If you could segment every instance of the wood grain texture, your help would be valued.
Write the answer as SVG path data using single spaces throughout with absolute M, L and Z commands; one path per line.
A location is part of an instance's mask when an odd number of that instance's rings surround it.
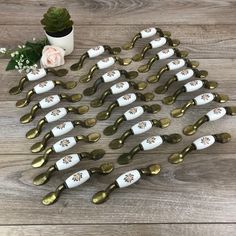
M 120 46 L 131 38 L 135 33 L 149 26 L 158 26 L 165 30 L 171 31 L 172 37 L 181 40 L 180 49 L 189 51 L 189 58 L 200 62 L 200 68 L 209 71 L 207 79 L 218 81 L 219 87 L 213 91 L 229 95 L 230 99 L 226 104 L 213 103 L 191 109 L 181 119 L 173 119 L 170 115 L 171 110 L 182 105 L 187 101 L 198 95 L 200 91 L 181 95 L 176 103 L 170 106 L 162 105 L 161 111 L 155 115 L 145 114 L 136 120 L 124 123 L 116 134 L 110 137 L 102 136 L 101 140 L 94 144 L 79 143 L 72 149 L 60 154 L 52 155 L 46 167 L 34 170 L 31 166 L 31 161 L 41 154 L 31 154 L 29 150 L 32 144 L 40 140 L 46 132 L 62 121 L 88 118 L 95 116 L 119 96 L 111 96 L 102 108 L 91 108 L 87 114 L 81 116 L 71 114 L 59 121 L 45 126 L 41 135 L 33 140 L 28 140 L 24 137 L 26 132 L 37 124 L 38 120 L 44 116 L 50 109 L 38 112 L 35 120 L 26 125 L 20 125 L 19 118 L 28 112 L 32 105 L 47 95 L 34 96 L 29 106 L 20 110 L 15 107 L 16 101 L 24 97 L 27 91 L 39 82 L 27 83 L 22 94 L 15 96 L 8 95 L 8 90 L 16 84 L 21 76 L 15 71 L 6 72 L 7 58 L 0 58 L 0 221 L 0 235 L 59 235 L 131 235 L 145 236 L 154 235 L 207 235 L 234 235 L 236 231 L 236 176 L 235 172 L 236 162 L 236 129 L 234 117 L 226 116 L 220 120 L 204 124 L 194 136 L 188 137 L 184 136 L 181 143 L 174 145 L 164 144 L 157 149 L 139 153 L 130 165 L 120 166 L 115 162 L 120 154 L 128 151 L 148 136 L 159 134 L 181 133 L 185 126 L 192 123 L 214 107 L 235 105 L 236 95 L 236 84 L 235 79 L 236 69 L 236 1 L 213 1 L 209 0 L 193 1 L 176 1 L 136 0 L 122 1 L 94 0 L 66 1 L 2 0 L 0 4 L 0 47 L 13 47 L 34 37 L 41 38 L 44 34 L 39 21 L 49 6 L 56 5 L 68 7 L 75 23 L 75 50 L 66 60 L 65 68 L 69 68 L 87 49 L 100 44 L 108 44 L 112 46 Z M 86 169 L 109 161 L 115 163 L 115 171 L 108 176 L 95 176 L 88 182 L 77 189 L 65 191 L 57 203 L 47 208 L 40 203 L 43 196 L 54 189 L 68 176 L 80 169 Z M 141 167 L 153 163 L 159 163 L 163 168 L 158 176 L 142 178 L 139 183 L 125 189 L 120 189 L 113 193 L 109 201 L 102 205 L 92 205 L 91 198 L 94 193 L 103 189 L 125 171 Z M 97 148 L 103 148 L 107 151 L 105 157 L 97 162 L 84 160 L 72 169 L 55 174 L 45 186 L 36 187 L 32 183 L 32 179 L 51 165 L 57 160 L 68 153 L 90 151 Z M 183 163 L 178 165 L 172 165 L 166 160 L 170 154 L 181 150 L 200 136 L 228 131 L 232 136 L 232 140 L 225 144 L 217 144 L 207 149 L 193 153 L 187 157 Z M 147 119 L 159 119 L 166 117 L 171 119 L 171 126 L 165 129 L 155 128 L 142 135 L 130 137 L 124 147 L 118 150 L 112 150 L 107 146 L 111 140 L 118 137 L 132 125 L 139 121 Z M 92 129 L 76 128 L 66 136 L 101 132 L 131 106 L 116 109 L 110 119 L 99 123 Z M 46 94 L 69 93 L 80 93 L 107 70 L 98 72 L 89 84 L 80 84 L 69 92 L 58 87 Z M 63 80 L 77 80 L 99 59 L 87 60 L 84 68 L 78 72 L 70 72 Z M 74 104 L 63 102 L 55 107 L 73 105 L 88 105 L 88 103 L 112 85 L 107 83 L 94 95 Z M 121 57 L 130 57 L 140 51 L 150 40 L 146 39 L 139 41 L 134 49 L 127 52 L 122 50 Z M 165 60 L 154 65 L 150 72 L 138 76 L 135 81 L 144 80 L 171 60 Z M 171 94 L 185 82 L 173 84 L 166 95 L 156 95 L 151 104 L 157 103 L 161 105 L 161 98 Z M 177 72 L 167 72 L 158 84 L 150 85 L 143 92 L 152 92 L 156 86 L 161 84 Z M 126 68 L 115 65 L 111 68 L 135 70 L 147 60 L 138 63 L 134 62 Z M 61 138 L 52 138 L 48 144 L 50 146 Z M 152 50 L 146 55 L 150 58 L 158 50 Z M 44 80 L 59 78 L 49 74 Z M 137 101 L 134 105 L 145 103 Z M 201 93 L 208 91 L 202 88 Z

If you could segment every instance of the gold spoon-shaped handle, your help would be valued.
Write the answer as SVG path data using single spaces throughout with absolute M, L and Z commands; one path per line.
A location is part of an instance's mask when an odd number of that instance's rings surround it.
M 159 48 L 167 44 L 172 47 L 177 47 L 180 43 L 181 42 L 177 39 L 172 39 L 168 37 L 159 37 L 151 41 L 142 49 L 140 53 L 136 54 L 132 59 L 134 61 L 140 61 L 144 59 L 147 52 L 151 49 Z
M 43 198 L 42 203 L 45 205 L 50 205 L 56 202 L 58 199 L 63 190 L 68 189 L 74 188 L 79 186 L 89 180 L 92 175 L 95 174 L 106 175 L 112 172 L 114 168 L 113 164 L 111 163 L 104 163 L 97 167 L 91 168 L 87 170 L 81 170 L 75 173 L 66 179 L 63 183 L 59 185 L 55 191 L 48 194 Z
M 44 172 L 40 174 L 34 178 L 33 183 L 36 185 L 42 185 L 46 183 L 50 178 L 54 172 L 61 171 L 71 168 L 78 164 L 81 160 L 85 159 L 94 160 L 98 160 L 102 158 L 105 154 L 105 151 L 102 149 L 96 149 L 91 152 L 84 152 L 80 153 L 72 154 L 67 155 L 60 159 L 53 165 L 52 165 Z
M 34 128 L 30 130 L 26 133 L 26 138 L 29 139 L 33 139 L 39 136 L 41 132 L 44 125 L 58 120 L 67 115 L 69 112 L 82 115 L 88 112 L 89 108 L 88 106 L 84 106 L 74 107 L 68 106 L 70 107 L 65 107 L 57 108 L 53 110 L 46 114 L 43 118 L 39 120 L 35 128 Z
M 231 139 L 231 135 L 228 133 L 219 133 L 221 134 L 210 135 L 204 136 L 197 139 L 190 145 L 185 148 L 180 152 L 172 154 L 168 159 L 169 162 L 173 164 L 177 164 L 182 163 L 186 155 L 194 150 L 201 150 L 209 147 L 215 143 L 215 142 L 222 143 L 226 143 L 230 141 Z
M 136 154 L 140 151 L 150 150 L 154 149 L 158 147 L 165 142 L 172 144 L 175 144 L 181 141 L 182 140 L 182 136 L 179 134 L 177 134 L 173 133 L 175 134 L 156 136 L 152 136 L 144 140 L 138 145 L 133 148 L 129 153 L 124 153 L 118 157 L 117 161 L 120 165 L 124 165 L 130 163 L 133 159 L 135 155 Z
M 206 104 L 213 101 L 220 103 L 224 103 L 229 100 L 229 97 L 227 95 L 215 93 L 205 93 L 200 95 L 199 95 L 193 99 L 189 101 L 183 106 L 181 108 L 177 108 L 171 111 L 171 113 L 172 117 L 177 118 L 182 117 L 189 108 L 193 106 L 205 105 Z
M 124 121 L 131 120 L 135 119 L 139 117 L 145 112 L 153 114 L 155 114 L 160 111 L 161 108 L 160 105 L 156 104 L 151 104 L 153 105 L 145 105 L 141 106 L 133 107 L 125 112 L 123 115 L 116 119 L 116 121 L 111 125 L 105 128 L 103 132 L 104 135 L 109 136 L 115 134 L 118 129 L 118 128 Z
M 186 135 L 192 135 L 196 133 L 199 127 L 205 123 L 210 121 L 214 121 L 219 119 L 225 116 L 225 115 L 229 115 L 233 116 L 236 115 L 236 107 L 218 107 L 211 110 L 205 115 L 196 121 L 193 125 L 189 125 L 187 126 L 183 129 L 183 133 Z
M 147 64 L 141 65 L 138 69 L 138 70 L 140 73 L 144 73 L 148 72 L 151 68 L 154 62 L 159 60 L 163 60 L 169 58 L 170 58 L 174 55 L 175 55 L 179 58 L 184 58 L 188 56 L 188 52 L 186 51 L 180 51 L 179 49 L 175 48 L 167 48 L 169 49 L 164 49 L 160 51 L 153 57 L 149 60 Z
M 148 38 L 154 36 L 155 34 L 159 34 L 159 36 L 164 37 L 170 37 L 171 35 L 171 33 L 167 31 L 163 31 L 159 28 L 153 27 L 152 28 L 148 28 L 143 30 L 138 33 L 132 38 L 130 42 L 124 44 L 122 47 L 125 50 L 129 50 L 133 48 L 138 39 L 144 38 Z
M 120 176 L 104 190 L 97 192 L 92 198 L 92 202 L 95 204 L 99 204 L 103 203 L 108 200 L 110 195 L 115 189 L 127 187 L 133 184 L 139 180 L 142 176 L 152 176 L 157 175 L 160 171 L 161 168 L 160 165 L 156 164 L 152 164 L 150 165 L 142 168 L 129 171 L 125 173 Z
M 105 120 L 109 118 L 113 110 L 117 107 L 121 107 L 126 106 L 136 101 L 137 99 L 143 101 L 148 102 L 154 99 L 154 94 L 152 93 L 147 93 L 143 94 L 138 92 L 134 93 L 132 93 L 126 94 L 117 99 L 116 101 L 110 104 L 108 108 L 104 111 L 98 113 L 97 115 L 97 119 L 100 120 Z
M 146 132 L 152 128 L 153 127 L 165 128 L 169 126 L 170 124 L 170 120 L 167 118 L 162 118 L 164 119 L 156 120 L 157 119 L 143 121 L 139 122 L 134 125 L 129 129 L 124 132 L 119 138 L 115 139 L 110 142 L 109 147 L 112 149 L 117 149 L 121 148 L 124 144 L 127 138 L 132 135 L 138 135 Z
M 37 153 L 42 151 L 45 150 L 48 140 L 54 137 L 58 137 L 68 133 L 72 130 L 77 126 L 80 126 L 85 128 L 89 128 L 93 127 L 96 123 L 96 119 L 94 118 L 89 118 L 85 120 L 80 120 L 70 121 L 64 122 L 56 126 L 47 133 L 46 133 L 41 141 L 36 143 L 33 146 L 32 144 L 31 150 L 33 153 Z

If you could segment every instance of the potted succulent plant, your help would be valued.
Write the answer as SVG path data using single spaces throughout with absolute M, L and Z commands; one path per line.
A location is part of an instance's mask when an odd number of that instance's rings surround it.
M 55 45 L 64 49 L 65 51 L 65 55 L 71 54 L 74 48 L 74 34 L 73 21 L 70 19 L 71 17 L 69 13 L 66 8 L 50 7 L 46 13 L 44 15 L 43 19 L 41 20 L 41 24 L 44 25 L 44 29 L 48 40 L 51 45 Z

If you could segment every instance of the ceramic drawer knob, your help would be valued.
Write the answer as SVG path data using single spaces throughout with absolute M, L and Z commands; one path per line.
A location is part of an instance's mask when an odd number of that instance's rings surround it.
M 179 45 L 180 43 L 181 42 L 177 39 L 172 39 L 168 37 L 159 37 L 151 41 L 146 45 L 144 47 L 141 52 L 135 55 L 132 59 L 134 61 L 139 61 L 143 60 L 146 54 L 150 49 L 154 49 L 159 48 L 167 44 L 170 46 L 175 47 Z
M 198 106 L 207 104 L 213 101 L 220 103 L 224 103 L 228 101 L 229 99 L 230 98 L 226 95 L 215 93 L 206 93 L 199 95 L 191 100 L 189 101 L 184 105 L 180 108 L 177 108 L 171 111 L 171 113 L 172 117 L 177 118 L 182 117 L 190 107 L 194 106 Z
M 33 139 L 39 136 L 41 132 L 44 125 L 48 123 L 51 123 L 60 119 L 66 116 L 69 112 L 71 113 L 80 114 L 80 115 L 84 114 L 88 112 L 89 108 L 88 106 L 82 106 L 76 107 L 68 106 L 70 107 L 65 107 L 57 108 L 47 113 L 44 117 L 39 120 L 35 128 L 32 129 L 27 132 L 26 137 L 26 138 L 31 139 Z
M 90 87 L 86 88 L 83 92 L 84 95 L 86 96 L 90 96 L 96 93 L 100 85 L 103 85 L 101 84 L 112 82 L 117 80 L 123 76 L 127 79 L 131 80 L 132 79 L 136 78 L 138 76 L 138 72 L 136 71 L 117 70 L 116 70 L 112 70 L 104 74 L 94 82 L 94 84 Z
M 89 69 L 89 72 L 87 74 L 80 77 L 80 82 L 83 83 L 87 83 L 92 80 L 92 79 L 94 75 L 95 71 L 105 69 L 110 67 L 116 63 L 118 63 L 120 65 L 126 66 L 130 64 L 132 61 L 131 59 L 127 58 L 121 58 L 117 56 L 115 56 L 111 57 L 103 58 L 103 59 L 99 61 Z
M 231 139 L 231 135 L 228 133 L 218 133 L 220 134 L 208 135 L 204 136 L 197 139 L 191 144 L 185 148 L 180 152 L 172 154 L 168 159 L 170 163 L 174 164 L 178 164 L 184 161 L 185 156 L 194 150 L 201 150 L 209 147 L 215 143 L 215 142 L 220 143 L 226 143 L 230 141 Z
M 106 135 L 109 136 L 115 134 L 118 129 L 118 128 L 123 122 L 135 119 L 139 117 L 145 112 L 153 114 L 155 114 L 160 111 L 161 107 L 157 104 L 152 104 L 154 105 L 146 105 L 133 107 L 125 112 L 123 115 L 116 119 L 116 121 L 111 125 L 105 128 L 103 132 L 105 136 Z
M 182 136 L 179 134 L 177 134 L 173 133 L 175 134 L 165 135 L 158 135 L 149 137 L 141 142 L 141 143 L 134 147 L 133 147 L 129 153 L 124 153 L 118 157 L 117 161 L 120 165 L 124 165 L 130 163 L 133 159 L 136 154 L 141 151 L 151 150 L 156 148 L 160 146 L 163 142 L 166 142 L 171 144 L 175 144 L 181 141 L 182 140 Z
M 133 37 L 130 42 L 124 44 L 122 47 L 125 50 L 129 50 L 133 48 L 138 39 L 147 38 L 151 37 L 157 34 L 162 37 L 170 37 L 171 35 L 171 33 L 167 31 L 163 31 L 159 28 L 153 27 L 149 27 L 151 28 L 147 28 L 143 30 L 142 30 Z
M 41 80 L 40 79 L 45 77 L 47 74 L 51 72 L 53 74 L 60 77 L 63 76 L 64 76 L 69 72 L 65 69 L 61 69 L 57 70 L 50 68 L 52 69 L 48 69 L 40 68 L 30 72 L 21 78 L 17 86 L 14 87 L 9 90 L 9 92 L 11 95 L 15 95 L 21 93 L 24 87 L 25 83 L 33 81 Z
M 97 117 L 98 120 L 105 120 L 109 118 L 113 110 L 118 107 L 122 107 L 131 104 L 137 100 L 142 101 L 148 102 L 154 99 L 154 95 L 151 93 L 147 93 L 143 94 L 138 92 L 134 93 L 129 93 L 124 95 L 120 97 L 114 102 L 110 104 L 106 110 L 98 113 L 96 117 Z
M 18 101 L 17 100 L 16 107 L 17 107 L 21 108 L 26 106 L 30 103 L 31 99 L 34 94 L 40 94 L 45 93 L 51 90 L 56 86 L 60 86 L 63 88 L 68 90 L 71 89 L 75 88 L 77 84 L 75 81 L 71 81 L 65 82 L 58 80 L 53 81 L 51 80 L 47 80 L 49 81 L 44 81 L 40 83 L 33 87 L 33 89 L 29 90 L 25 98 Z
M 103 54 L 107 51 L 109 54 L 116 55 L 120 53 L 121 52 L 121 48 L 118 47 L 112 48 L 108 45 L 99 45 L 92 48 L 91 48 L 81 56 L 78 62 L 72 65 L 71 65 L 70 69 L 73 71 L 74 71 L 78 70 L 82 68 L 85 60 L 91 58 L 95 58 Z
M 130 82 L 125 81 L 123 82 L 119 82 L 115 84 L 108 89 L 104 91 L 100 97 L 95 99 L 90 102 L 90 105 L 93 107 L 98 107 L 102 106 L 108 97 L 110 95 L 114 95 L 119 94 L 126 91 L 131 87 L 135 89 L 136 90 L 143 90 L 147 87 L 147 83 L 140 81 L 142 82 L 138 82 L 128 81 Z
M 215 121 L 222 118 L 226 115 L 235 116 L 236 114 L 236 107 L 232 106 L 230 107 L 218 107 L 211 110 L 205 115 L 198 119 L 194 124 L 186 126 L 183 130 L 183 133 L 186 135 L 192 135 L 196 133 L 199 127 L 203 125 L 204 123 L 212 121 Z
M 142 177 L 147 176 L 153 176 L 157 175 L 160 171 L 161 168 L 160 165 L 156 164 L 152 164 L 148 166 L 143 168 L 128 171 L 121 175 L 112 183 L 104 190 L 97 192 L 92 198 L 92 202 L 95 204 L 99 204 L 103 203 L 108 200 L 111 193 L 116 189 L 120 188 L 124 188 L 132 185 L 141 179 Z
M 59 153 L 69 149 L 76 145 L 78 142 L 83 141 L 87 143 L 93 143 L 97 142 L 100 138 L 101 136 L 100 134 L 95 132 L 96 133 L 91 133 L 85 136 L 86 135 L 78 135 L 74 137 L 67 137 L 60 140 L 51 146 L 52 147 L 47 148 L 43 155 L 38 157 L 33 160 L 32 165 L 35 169 L 36 168 L 40 167 L 46 164 L 49 158 L 52 153 Z
M 109 147 L 112 149 L 118 149 L 122 147 L 129 136 L 136 135 L 138 135 L 146 132 L 152 128 L 152 127 L 165 128 L 169 126 L 170 125 L 170 121 L 168 118 L 164 118 L 159 120 L 154 119 L 150 120 L 141 121 L 134 125 L 129 129 L 124 132 L 120 137 L 115 139 L 110 142 Z
M 61 194 L 65 189 L 69 189 L 77 187 L 81 185 L 90 179 L 94 174 L 105 175 L 106 175 L 112 172 L 114 168 L 112 163 L 105 163 L 103 164 L 102 164 L 98 167 L 91 168 L 87 170 L 81 170 L 76 172 L 72 175 L 67 178 L 64 182 L 57 187 L 55 191 L 48 193 L 47 195 L 43 197 L 42 203 L 45 205 L 50 205 L 56 202 Z
M 77 102 L 81 100 L 82 96 L 81 94 L 75 94 L 69 95 L 62 93 L 64 94 L 54 95 L 50 95 L 39 101 L 37 104 L 33 105 L 29 113 L 26 114 L 20 118 L 20 122 L 23 124 L 31 122 L 35 118 L 36 112 L 40 110 L 41 109 L 46 109 L 54 106 L 63 100 L 65 100 L 69 102 Z
M 188 52 L 186 51 L 180 51 L 179 49 L 175 48 L 167 48 L 169 49 L 164 49 L 158 52 L 155 56 L 150 59 L 149 60 L 147 64 L 141 65 L 138 69 L 139 72 L 142 73 L 148 72 L 151 68 L 155 61 L 162 60 L 170 58 L 174 55 L 179 58 L 184 58 L 188 56 Z
M 60 171 L 66 170 L 75 166 L 82 160 L 84 159 L 95 160 L 93 161 L 101 159 L 105 154 L 105 151 L 102 149 L 96 149 L 91 152 L 85 152 L 79 153 L 69 154 L 56 161 L 54 165 L 52 165 L 44 172 L 35 177 L 33 181 L 34 185 L 42 185 L 49 181 L 53 174 Z

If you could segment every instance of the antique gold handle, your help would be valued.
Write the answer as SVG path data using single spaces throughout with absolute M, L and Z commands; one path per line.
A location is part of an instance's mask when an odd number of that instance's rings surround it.
M 150 59 L 149 60 L 147 64 L 142 65 L 138 68 L 138 72 L 143 73 L 148 72 L 151 68 L 154 62 L 160 60 L 162 60 L 170 58 L 174 55 L 175 55 L 179 58 L 184 58 L 188 56 L 188 52 L 186 51 L 180 51 L 179 49 L 175 48 L 167 48 L 169 49 L 164 49 L 158 52 L 155 56 Z
M 86 88 L 83 92 L 84 95 L 86 96 L 90 96 L 96 93 L 98 89 L 98 87 L 104 83 L 112 82 L 118 80 L 122 75 L 125 76 L 126 79 L 133 79 L 137 77 L 138 76 L 138 72 L 136 71 L 116 70 L 113 70 L 106 73 L 97 79 L 91 87 Z
M 218 107 L 211 110 L 205 115 L 196 121 L 193 125 L 189 125 L 187 126 L 183 129 L 183 133 L 186 135 L 192 135 L 196 133 L 199 127 L 205 123 L 210 121 L 214 121 L 219 119 L 225 116 L 225 115 L 229 115 L 234 116 L 236 115 L 236 107 Z
M 133 107 L 125 112 L 123 115 L 116 119 L 116 121 L 111 125 L 105 128 L 103 132 L 104 135 L 109 136 L 114 134 L 117 132 L 118 128 L 122 123 L 126 121 L 135 119 L 139 117 L 145 112 L 153 114 L 155 114 L 161 110 L 161 109 L 160 105 L 156 104 L 151 104 L 153 105 L 145 105 Z
M 109 118 L 113 110 L 117 107 L 127 106 L 127 105 L 131 104 L 137 100 L 148 102 L 154 99 L 154 94 L 152 93 L 147 93 L 143 94 L 138 92 L 134 93 L 132 93 L 126 94 L 120 97 L 114 102 L 110 104 L 106 110 L 98 113 L 96 117 L 99 120 L 105 120 Z
M 26 75 L 21 78 L 17 86 L 14 87 L 9 90 L 9 92 L 11 95 L 15 95 L 21 93 L 23 89 L 26 82 L 35 81 L 40 79 L 44 77 L 49 73 L 51 72 L 53 74 L 59 77 L 65 76 L 68 72 L 68 70 L 66 69 L 62 69 L 56 70 L 52 68 L 51 69 L 47 68 L 49 69 L 40 68 L 30 72 Z
M 57 108 L 53 110 L 46 114 L 43 118 L 39 120 L 35 128 L 34 128 L 30 130 L 26 133 L 26 138 L 29 139 L 33 139 L 39 136 L 41 132 L 44 125 L 58 120 L 67 115 L 67 113 L 71 112 L 76 114 L 80 114 L 80 115 L 84 114 L 88 112 L 89 108 L 88 106 L 82 106 L 76 107 L 68 106 L 70 107 L 65 107 Z
M 92 79 L 95 72 L 95 71 L 105 69 L 110 67 L 116 63 L 120 64 L 121 65 L 126 66 L 128 65 L 133 61 L 129 58 L 121 58 L 117 56 L 112 56 L 114 57 L 110 57 L 104 58 L 96 63 L 96 64 L 91 67 L 88 73 L 89 74 L 84 75 L 80 77 L 80 82 L 83 83 L 88 83 Z
M 104 190 L 100 191 L 93 195 L 92 200 L 93 203 L 95 204 L 99 204 L 103 203 L 108 200 L 110 195 L 115 189 L 127 187 L 133 184 L 139 180 L 142 176 L 152 176 L 157 175 L 160 171 L 161 168 L 160 165 L 156 164 L 152 164 L 148 166 L 143 168 L 132 170 L 125 173 L 120 176 Z
M 43 155 L 38 157 L 33 160 L 32 165 L 35 169 L 36 168 L 40 167 L 46 164 L 49 158 L 52 153 L 59 153 L 69 149 L 76 145 L 77 142 L 83 141 L 88 143 L 92 143 L 96 142 L 100 139 L 101 135 L 99 133 L 93 132 L 95 133 L 91 133 L 85 136 L 83 135 L 78 135 L 74 137 L 67 137 L 60 140 L 52 145 L 51 147 L 47 148 Z
M 166 135 L 162 135 L 152 136 L 144 140 L 138 145 L 131 149 L 132 150 L 128 153 L 124 153 L 118 157 L 117 162 L 121 165 L 125 165 L 131 162 L 136 154 L 141 151 L 150 150 L 154 149 L 158 147 L 165 142 L 172 144 L 174 144 L 178 143 L 182 140 L 182 136 L 179 134 L 173 133 L 175 134 Z
M 20 118 L 20 122 L 23 124 L 31 122 L 35 117 L 36 112 L 41 109 L 46 109 L 56 105 L 57 104 L 62 100 L 65 100 L 69 102 L 77 102 L 81 100 L 82 96 L 81 94 L 74 94 L 70 95 L 62 93 L 63 94 L 55 95 L 50 95 L 47 97 L 46 97 L 33 106 L 32 107 L 29 113 L 26 114 Z
M 16 107 L 18 107 L 19 108 L 27 106 L 30 102 L 31 101 L 31 97 L 35 94 L 41 94 L 49 91 L 53 89 L 54 87 L 59 86 L 60 86 L 65 89 L 71 89 L 75 88 L 77 84 L 75 81 L 71 81 L 65 82 L 58 80 L 52 81 L 54 80 L 47 80 L 49 81 L 44 81 L 40 83 L 33 87 L 33 89 L 29 90 L 25 98 L 18 101 L 17 100 Z
M 131 87 L 132 87 L 136 90 L 143 90 L 147 87 L 147 83 L 142 81 L 140 82 L 135 82 L 131 81 L 127 82 L 125 81 L 123 82 L 119 82 L 115 84 L 108 89 L 104 91 L 100 97 L 95 99 L 90 102 L 90 106 L 96 108 L 94 107 L 99 107 L 103 105 L 109 95 L 113 95 L 122 93 L 122 92 L 126 91 Z
M 105 154 L 105 151 L 102 149 L 96 149 L 91 152 L 86 152 L 71 154 L 65 156 L 57 161 L 56 162 L 54 165 L 52 165 L 44 172 L 35 177 L 33 181 L 34 185 L 42 185 L 49 181 L 49 180 L 54 173 L 60 171 L 68 169 L 73 167 L 78 164 L 81 160 L 85 159 L 94 160 L 98 160 L 102 158 Z
M 221 134 L 217 134 L 204 136 L 195 140 L 193 143 L 185 148 L 180 152 L 172 154 L 168 159 L 169 162 L 173 164 L 177 164 L 182 163 L 186 155 L 194 150 L 201 150 L 209 147 L 215 143 L 215 142 L 220 143 L 226 143 L 230 141 L 231 139 L 231 135 L 228 133 L 219 133 Z
M 138 39 L 144 38 L 148 38 L 154 36 L 155 34 L 159 34 L 159 36 L 164 37 L 170 37 L 171 35 L 171 33 L 167 31 L 163 31 L 159 28 L 153 27 L 149 28 L 148 28 L 141 31 L 134 36 L 130 42 L 124 44 L 122 47 L 125 50 L 129 50 L 133 48 Z
M 146 132 L 152 128 L 152 127 L 165 128 L 169 126 L 170 124 L 170 120 L 167 118 L 162 118 L 164 119 L 156 120 L 158 119 L 147 120 L 139 122 L 134 125 L 129 129 L 124 132 L 119 138 L 115 139 L 110 142 L 109 147 L 112 149 L 117 149 L 122 148 L 127 138 L 132 135 L 138 135 Z
M 165 72 L 179 69 L 185 66 L 188 68 L 193 69 L 197 68 L 199 66 L 199 62 L 197 61 L 190 61 L 190 60 L 186 58 L 182 59 L 182 58 L 180 59 L 176 59 L 166 64 L 165 66 L 161 67 L 157 73 L 148 77 L 147 80 L 150 83 L 155 83 L 159 81 L 161 77 Z
M 85 120 L 77 120 L 64 122 L 56 126 L 46 133 L 41 141 L 34 144 L 31 148 L 32 153 L 37 153 L 42 151 L 45 150 L 48 140 L 54 137 L 58 137 L 68 133 L 75 128 L 75 127 L 80 126 L 84 128 L 89 128 L 93 127 L 96 123 L 96 119 L 94 118 L 89 118 Z
M 146 54 L 150 49 L 154 49 L 159 48 L 167 44 L 170 46 L 175 47 L 177 47 L 180 43 L 181 42 L 177 39 L 172 39 L 168 37 L 158 37 L 150 42 L 142 49 L 140 53 L 136 54 L 132 59 L 134 61 L 140 61 L 144 59 Z
M 58 186 L 54 192 L 50 192 L 50 193 L 43 197 L 42 203 L 45 205 L 50 205 L 56 202 L 58 199 L 60 195 L 65 189 L 69 189 L 77 187 L 81 185 L 91 178 L 91 176 L 95 174 L 106 175 L 112 172 L 114 168 L 112 163 L 103 163 L 98 167 L 94 167 L 87 170 L 81 170 L 73 174 L 69 177 L 61 184 Z
M 70 68 L 73 72 L 74 71 L 81 69 L 83 66 L 85 59 L 98 57 L 98 56 L 102 55 L 105 51 L 108 51 L 110 54 L 115 55 L 119 54 L 121 52 L 121 48 L 119 47 L 112 48 L 108 45 L 99 46 L 101 45 L 97 46 L 96 46 L 90 49 L 82 55 L 77 63 L 73 64 Z

